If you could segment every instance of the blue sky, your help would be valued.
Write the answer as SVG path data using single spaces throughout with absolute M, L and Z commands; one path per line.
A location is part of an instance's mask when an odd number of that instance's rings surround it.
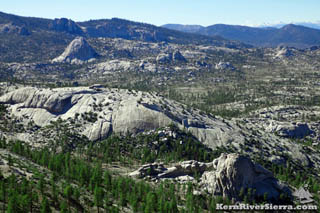
M 267 23 L 277 23 L 282 22 L 286 23 L 301 22 L 316 22 L 320 21 L 320 0 L 123 0 L 115 0 L 111 1 L 105 0 L 53 0 L 49 1 L 39 0 L 30 0 L 26 1 L 22 0 L 3 0 L 0 5 L 0 11 L 24 16 L 28 16 L 50 18 L 58 18 L 63 17 L 70 18 L 77 21 L 82 21 L 92 19 L 110 18 L 115 17 L 121 18 L 158 25 L 169 23 L 192 24 L 199 24 L 205 26 L 220 23 L 229 24 L 248 25 L 252 26 Z

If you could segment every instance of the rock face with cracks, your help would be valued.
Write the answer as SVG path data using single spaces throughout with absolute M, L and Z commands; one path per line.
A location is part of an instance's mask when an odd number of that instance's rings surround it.
M 283 137 L 294 138 L 303 138 L 311 134 L 312 132 L 312 131 L 306 123 L 283 123 L 279 125 L 273 125 L 273 123 L 271 123 L 269 127 L 269 131 L 275 132 L 279 134 L 279 135 Z
M 260 165 L 252 162 L 249 158 L 242 156 L 238 154 L 222 154 L 221 156 L 213 161 L 214 171 L 209 171 L 205 172 L 201 178 L 201 183 L 205 190 L 215 195 L 219 195 L 225 197 L 232 198 L 236 200 L 241 200 L 240 191 L 242 190 L 246 191 L 250 188 L 255 191 L 255 196 L 262 197 L 267 194 L 269 200 L 274 198 L 274 200 L 278 199 L 281 193 L 291 194 L 289 188 L 283 185 L 275 178 L 271 172 L 265 169 Z
M 71 42 L 62 54 L 58 57 L 52 60 L 52 62 L 64 62 L 78 64 L 91 60 L 97 57 L 98 55 L 96 52 L 88 43 L 83 37 L 77 37 Z
M 156 61 L 159 63 L 163 63 L 180 62 L 185 62 L 187 61 L 185 57 L 179 52 L 181 51 L 176 50 L 176 51 L 168 53 L 161 53 L 157 56 Z
M 279 136 L 271 131 L 254 131 L 258 124 L 240 122 L 236 120 L 227 120 L 202 113 L 198 110 L 192 109 L 186 110 L 186 106 L 171 100 L 166 99 L 154 93 L 104 88 L 92 88 L 84 87 L 48 89 L 29 87 L 24 87 L 4 94 L 0 99 L 0 103 L 8 104 L 9 115 L 27 128 L 30 122 L 40 127 L 45 127 L 60 119 L 69 122 L 70 126 L 76 133 L 86 136 L 89 140 L 94 141 L 107 138 L 112 133 L 123 135 L 130 133 L 134 134 L 174 124 L 179 128 L 190 132 L 201 142 L 213 149 L 223 146 L 235 151 L 244 150 L 249 156 L 262 153 L 271 161 L 279 163 L 285 162 L 283 158 L 275 153 L 280 152 L 291 156 L 293 160 L 304 166 L 319 165 L 320 158 L 317 154 L 311 155 L 306 155 L 303 149 L 297 144 L 293 144 L 288 138 Z M 37 143 L 40 147 L 48 138 L 34 131 L 23 131 L 18 134 L 13 135 L 9 132 L 2 133 L 10 138 Z
M 69 19 L 63 18 L 59 18 L 61 19 L 54 19 L 50 25 L 49 26 L 50 29 L 60 32 L 66 32 L 68 33 L 80 35 L 84 33 L 83 32 L 80 26 L 78 25 L 73 21 Z
M 235 154 L 223 154 L 221 156 L 210 163 L 206 163 L 198 162 L 193 160 L 181 162 L 170 168 L 165 168 L 163 164 L 155 163 L 144 165 L 137 170 L 129 174 L 131 177 L 140 178 L 148 177 L 152 180 L 170 179 L 174 179 L 181 182 L 194 180 L 193 176 L 197 174 L 201 174 L 200 185 L 202 192 L 208 192 L 214 195 L 227 197 L 236 201 L 242 200 L 241 191 L 246 192 L 250 189 L 254 192 L 253 196 L 262 198 L 266 193 L 268 200 L 277 200 L 280 196 L 281 193 L 290 196 L 291 192 L 289 188 L 278 181 L 271 172 L 267 170 L 260 165 L 253 162 L 249 158 Z
M 208 144 L 209 146 L 214 147 L 227 141 L 244 138 L 238 132 L 236 127 L 233 128 L 221 120 L 206 115 L 202 115 L 196 110 L 186 113 L 181 105 L 175 102 L 153 94 L 133 91 L 113 89 L 101 89 L 97 90 L 86 87 L 47 89 L 43 89 L 28 87 L 9 92 L 0 98 L 0 103 L 10 104 L 10 110 L 11 114 L 19 118 L 26 124 L 32 120 L 37 126 L 45 126 L 60 118 L 63 120 L 74 119 L 76 123 L 82 124 L 78 132 L 85 135 L 92 141 L 105 138 L 113 132 L 119 134 L 136 133 L 161 127 L 169 126 L 172 122 L 182 129 L 187 129 L 193 133 L 201 141 Z
M 143 178 L 148 176 L 152 178 L 158 179 L 169 178 L 177 178 L 183 176 L 189 176 L 193 175 L 197 173 L 202 173 L 207 170 L 211 168 L 213 164 L 211 163 L 204 163 L 193 160 L 188 160 L 190 161 L 184 161 L 174 166 L 169 168 L 165 168 L 163 164 L 153 163 L 144 165 L 137 170 L 129 174 L 130 176 L 138 178 Z

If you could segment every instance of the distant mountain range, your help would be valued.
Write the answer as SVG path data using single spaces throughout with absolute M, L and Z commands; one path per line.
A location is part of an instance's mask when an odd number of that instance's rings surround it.
M 130 21 L 117 18 L 94 20 L 79 22 L 64 18 L 56 19 L 51 19 L 28 17 L 24 17 L 0 12 L 0 61 L 9 62 L 24 62 L 47 61 L 60 55 L 68 44 L 79 35 L 89 40 L 100 37 L 107 38 L 118 38 L 148 42 L 158 42 L 194 45 L 208 45 L 240 49 L 254 46 L 271 47 L 282 45 L 303 48 L 320 45 L 320 30 L 310 28 L 291 24 L 280 28 L 270 27 L 251 27 L 219 24 L 206 27 L 198 25 L 167 25 L 160 27 L 154 25 Z
M 302 22 L 286 23 L 282 22 L 276 23 L 266 23 L 256 26 L 257 27 L 263 27 L 261 28 L 269 27 L 280 28 L 286 25 L 291 24 L 303 26 L 311 28 L 318 29 L 320 30 L 320 21 L 316 22 Z
M 180 44 L 210 45 L 234 48 L 251 47 L 238 41 L 230 41 L 219 36 L 211 36 L 187 33 L 155 26 L 150 24 L 140 23 L 116 18 L 110 19 L 93 20 L 82 22 L 74 22 L 73 20 L 64 18 L 56 19 L 49 19 L 29 17 L 24 17 L 0 12 L 0 60 L 9 62 L 16 61 L 21 61 L 30 62 L 41 59 L 45 61 L 61 54 L 66 46 L 77 36 L 82 36 L 86 38 L 96 38 L 100 37 L 109 38 L 120 38 L 130 40 L 135 40 L 149 42 L 164 42 Z
M 51 20 L 51 19 L 36 18 L 30 17 L 24 17 L 0 12 L 0 31 L 1 34 L 16 32 L 13 29 L 22 28 L 30 32 L 35 32 L 33 33 L 41 32 L 66 33 L 72 35 L 91 37 L 123 38 L 130 40 L 136 40 L 158 42 L 187 43 L 215 43 L 224 42 L 225 39 L 223 39 L 219 36 L 211 37 L 204 36 L 200 37 L 196 35 L 188 34 L 181 32 L 178 33 L 174 31 L 148 24 L 140 23 L 116 18 L 110 19 L 93 20 L 82 22 L 74 22 L 73 20 L 64 18 Z M 6 27 L 3 31 L 1 29 Z M 7 29 L 8 27 L 12 29 Z
M 320 45 L 320 30 L 308 27 L 298 25 L 290 24 L 280 27 L 282 28 L 270 27 L 252 27 L 236 25 L 232 25 L 218 24 L 206 27 L 198 25 L 188 25 L 170 24 L 161 26 L 169 29 L 192 33 L 197 34 L 211 36 L 220 36 L 227 39 L 234 40 L 242 42 L 256 46 L 269 47 L 275 47 L 281 45 L 285 46 L 289 46 L 299 48 L 304 48 L 312 46 Z

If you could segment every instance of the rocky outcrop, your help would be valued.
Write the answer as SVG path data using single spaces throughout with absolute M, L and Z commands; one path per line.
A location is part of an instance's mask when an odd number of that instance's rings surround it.
M 0 103 L 6 103 L 11 105 L 10 110 L 13 115 L 24 120 L 25 125 L 32 120 L 39 126 L 45 126 L 60 118 L 63 120 L 71 119 L 75 119 L 75 122 L 81 124 L 78 132 L 85 135 L 91 140 L 96 140 L 105 138 L 112 132 L 120 134 L 135 133 L 167 126 L 172 123 L 182 129 L 190 130 L 198 139 L 213 148 L 231 141 L 242 142 L 244 138 L 235 126 L 231 127 L 219 119 L 215 119 L 201 114 L 197 111 L 190 111 L 187 115 L 180 104 L 153 94 L 133 91 L 110 89 L 105 88 L 93 89 L 86 87 L 49 89 L 40 89 L 29 87 L 16 90 L 6 94 L 0 98 Z
M 204 61 L 196 61 L 195 64 L 197 67 L 207 67 L 211 65 L 208 64 Z
M 281 46 L 277 48 L 276 51 L 274 58 L 275 59 L 279 59 L 288 58 L 294 56 L 293 50 L 287 47 L 283 47 Z
M 155 163 L 149 164 L 144 165 L 137 170 L 129 174 L 131 177 L 140 178 L 146 178 L 144 177 L 150 178 L 154 180 L 158 179 L 171 178 L 169 179 L 177 178 L 178 181 L 182 176 L 190 176 L 191 178 L 188 179 L 193 179 L 192 176 L 196 175 L 197 174 L 201 174 L 205 171 L 211 168 L 213 164 L 211 163 L 204 163 L 193 160 L 188 160 L 190 161 L 185 161 L 181 162 L 174 166 L 169 168 L 165 168 L 163 164 L 159 163 Z
M 22 157 L 18 155 L 9 152 L 9 151 L 2 149 L 0 151 L 0 164 L 1 178 L 7 178 L 11 176 L 11 175 L 15 175 L 17 177 L 24 177 L 28 179 L 33 176 L 33 175 L 27 167 L 26 159 L 21 159 Z M 9 159 L 9 155 L 13 161 L 14 162 L 22 162 L 19 165 L 15 163 L 9 162 L 8 157 Z M 23 166 L 21 166 L 21 164 L 26 164 Z
M 176 51 L 168 53 L 160 53 L 157 57 L 156 59 L 157 63 L 164 63 L 181 62 L 185 62 L 187 61 L 185 57 L 179 52 L 181 51 L 176 50 Z
M 156 65 L 146 61 L 141 61 L 139 65 L 139 67 L 142 71 L 153 72 L 157 72 L 157 68 Z
M 251 121 L 244 124 L 245 120 L 223 120 L 222 118 L 210 116 L 193 109 L 186 110 L 186 107 L 174 101 L 166 99 L 153 93 L 103 88 L 87 87 L 44 89 L 26 87 L 7 93 L 0 98 L 0 103 L 10 104 L 9 110 L 10 114 L 20 120 L 20 123 L 26 126 L 31 121 L 37 125 L 43 127 L 59 119 L 72 122 L 74 130 L 81 134 L 86 136 L 93 141 L 106 138 L 112 133 L 124 135 L 129 133 L 136 134 L 145 131 L 167 126 L 173 123 L 179 128 L 187 131 L 191 133 L 200 141 L 212 149 L 219 147 L 227 147 L 236 151 L 244 150 L 250 155 L 255 155 L 265 151 L 270 156 L 269 160 L 283 164 L 284 158 L 271 158 L 277 153 L 284 153 L 292 157 L 293 160 L 304 166 L 318 165 L 318 159 L 317 155 L 306 155 L 301 146 L 293 143 L 285 137 L 280 137 L 272 132 L 262 131 L 265 127 L 260 126 L 258 121 L 255 122 Z M 34 135 L 25 132 L 19 135 L 19 140 L 35 141 Z M 39 143 L 47 138 L 38 137 Z
M 316 51 L 320 49 L 320 46 L 311 46 L 310 48 L 306 48 L 311 51 Z
M 71 42 L 62 54 L 58 57 L 52 60 L 53 63 L 57 62 L 58 63 L 64 62 L 71 63 L 80 64 L 87 61 L 95 59 L 98 55 L 96 52 L 88 43 L 83 37 L 77 37 Z
M 221 61 L 215 65 L 215 69 L 224 70 L 228 69 L 233 70 L 235 69 L 231 63 L 229 62 L 223 62 Z
M 82 35 L 83 33 L 83 32 L 80 26 L 79 26 L 73 21 L 69 19 L 63 18 L 59 18 L 61 19 L 54 19 L 50 25 L 49 28 L 52 30 L 60 32 L 66 32 L 71 34 Z
M 187 61 L 185 57 L 179 52 L 181 51 L 174 51 L 172 57 L 173 61 L 178 62 L 186 62 Z
M 157 57 L 156 59 L 157 63 L 171 63 L 172 61 L 172 53 L 160 53 Z
M 136 178 L 143 178 L 149 176 L 149 177 L 156 176 L 157 176 L 162 173 L 168 170 L 169 169 L 165 168 L 163 164 L 159 163 L 153 163 L 151 164 L 147 164 L 142 166 L 138 169 L 137 170 L 130 173 L 129 176 Z
M 291 194 L 289 188 L 280 183 L 273 175 L 271 172 L 265 169 L 260 165 L 252 162 L 249 158 L 235 154 L 222 154 L 218 159 L 213 160 L 214 171 L 207 171 L 202 175 L 200 184 L 202 185 L 203 189 L 215 195 L 219 195 L 230 199 L 239 200 L 244 199 L 240 193 L 241 191 L 246 192 L 250 189 L 253 191 L 251 195 L 262 198 L 266 193 L 269 200 L 277 200 L 280 196 L 281 193 L 289 195 Z
M 122 60 L 111 60 L 109 61 L 108 61 L 96 64 L 92 66 L 89 72 L 94 73 L 105 74 L 114 72 L 119 71 L 129 71 L 133 69 L 133 66 L 131 62 L 130 61 Z
M 311 134 L 312 132 L 309 127 L 308 124 L 304 123 L 294 123 L 289 126 L 279 126 L 276 131 L 277 132 L 281 135 L 280 136 L 292 138 L 303 138 Z
M 30 33 L 27 28 L 23 27 L 17 26 L 11 23 L 7 23 L 9 24 L 0 24 L 0 34 L 15 34 L 22 35 L 26 36 L 31 34 Z
M 276 133 L 277 134 L 280 136 L 290 138 L 303 138 L 309 135 L 313 132 L 309 127 L 307 123 L 298 123 L 280 122 L 270 122 L 269 126 L 266 129 L 267 131 Z
M 267 194 L 268 200 L 277 200 L 280 196 L 281 193 L 291 196 L 291 192 L 289 188 L 278 181 L 271 172 L 267 170 L 260 165 L 252 162 L 249 158 L 236 154 L 221 154 L 221 156 L 210 163 L 204 163 L 191 160 L 181 162 L 172 167 L 165 168 L 163 164 L 159 163 L 146 164 L 129 174 L 129 176 L 137 178 L 146 178 L 155 181 L 169 178 L 181 182 L 194 181 L 194 175 L 201 175 L 200 182 L 200 186 L 202 193 L 208 192 L 216 196 L 221 196 L 238 201 L 243 200 L 244 196 L 248 191 L 250 189 L 251 196 L 259 199 Z

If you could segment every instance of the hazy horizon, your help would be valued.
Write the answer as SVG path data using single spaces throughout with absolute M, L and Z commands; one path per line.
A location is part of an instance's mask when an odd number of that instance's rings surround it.
M 10 0 L 2 3 L 0 11 L 17 15 L 23 16 L 45 18 L 60 18 L 65 17 L 77 21 L 86 21 L 92 19 L 109 19 L 115 17 L 135 21 L 153 24 L 159 26 L 166 24 L 198 25 L 207 26 L 217 24 L 246 25 L 244 26 L 276 25 L 280 23 L 300 23 L 304 22 L 313 23 L 319 23 L 320 17 L 318 13 L 318 8 L 320 8 L 320 1 L 314 0 L 310 0 L 307 2 L 299 0 L 284 0 L 276 2 L 271 2 L 267 0 L 256 1 L 252 0 L 233 1 L 231 0 L 222 1 L 212 0 L 206 0 L 195 2 L 188 0 L 183 1 L 179 0 L 173 2 L 166 0 L 154 2 L 143 0 L 138 1 L 133 4 L 132 1 L 124 0 L 120 0 L 116 2 L 108 2 L 100 0 L 84 1 L 75 1 L 73 0 L 67 1 L 58 0 L 54 2 L 45 2 L 38 0 L 31 0 L 23 4 L 17 0 Z

